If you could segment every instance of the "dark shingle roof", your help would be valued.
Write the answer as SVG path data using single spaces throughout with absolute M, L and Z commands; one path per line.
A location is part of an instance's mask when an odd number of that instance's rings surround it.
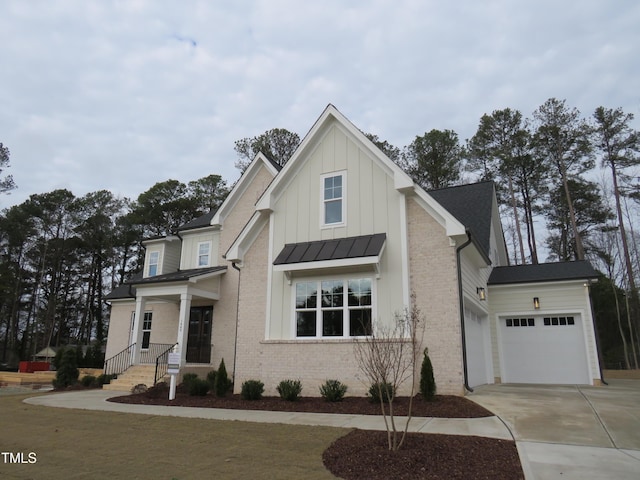
M 286 244 L 275 260 L 274 265 L 298 263 L 366 257 L 379 255 L 386 240 L 386 233 L 343 238 L 339 239 Z
M 183 281 L 198 276 L 219 271 L 226 271 L 228 266 L 216 266 L 214 267 L 199 268 L 195 269 L 180 270 L 171 273 L 138 279 L 130 282 L 133 285 L 144 285 L 156 283 Z
M 132 298 L 136 298 L 136 289 L 133 285 L 146 285 L 158 283 L 173 282 L 184 281 L 197 276 L 220 271 L 226 271 L 228 266 L 217 266 L 194 269 L 180 270 L 167 274 L 143 278 L 141 272 L 134 275 L 130 280 L 115 288 L 103 298 L 106 300 L 111 300 Z
M 566 280 L 577 280 L 597 278 L 598 274 L 588 261 L 575 261 L 573 262 L 547 263 L 543 264 L 531 265 L 504 266 L 494 268 L 488 280 L 488 285 L 514 284 L 518 283 L 541 282 L 548 282 Z
M 215 214 L 215 210 L 212 210 L 207 213 L 178 227 L 178 231 L 181 231 L 206 227 L 210 225 L 211 220 Z
M 488 257 L 490 250 L 491 217 L 494 193 L 494 184 L 490 181 L 429 191 L 428 193 L 471 232 L 480 247 L 484 250 L 484 254 Z
M 125 299 L 129 298 L 134 299 L 136 295 L 136 290 L 131 284 L 125 283 L 115 288 L 108 294 L 104 298 L 104 300 L 108 300 Z

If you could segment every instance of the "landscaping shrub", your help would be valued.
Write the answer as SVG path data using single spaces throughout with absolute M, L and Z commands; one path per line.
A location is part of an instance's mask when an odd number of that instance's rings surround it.
M 388 404 L 390 398 L 395 395 L 395 391 L 392 385 L 388 383 L 373 383 L 369 389 L 368 394 L 372 403 L 379 403 L 381 400 Z
M 188 392 L 191 384 L 194 380 L 198 379 L 198 375 L 195 373 L 186 373 L 183 375 L 182 382 L 184 389 Z
M 423 360 L 420 375 L 420 391 L 424 400 L 430 401 L 434 400 L 436 392 L 436 384 L 434 378 L 433 369 L 432 364 L 428 355 L 428 349 L 425 348 Z
M 262 381 L 256 380 L 247 380 L 242 384 L 241 391 L 241 397 L 245 400 L 257 400 L 261 399 L 264 391 L 264 385 Z
M 204 379 L 196 378 L 190 381 L 188 389 L 189 395 L 194 396 L 204 396 L 209 392 L 210 386 L 209 382 Z
M 215 391 L 215 378 L 217 373 L 216 370 L 212 370 L 207 373 L 207 380 L 210 384 L 210 390 Z
M 324 384 L 320 386 L 320 393 L 322 397 L 326 400 L 330 402 L 337 402 L 342 400 L 346 392 L 348 387 L 344 384 L 337 380 L 327 380 Z
M 81 380 L 81 384 L 85 387 L 94 387 L 98 386 L 97 379 L 95 376 L 91 375 L 85 375 Z
M 79 372 L 77 364 L 76 350 L 68 349 L 63 352 L 56 375 L 56 377 L 53 381 L 53 386 L 56 388 L 65 388 L 68 386 L 73 385 L 78 382 Z
M 219 367 L 215 376 L 215 388 L 214 388 L 216 396 L 220 397 L 224 397 L 231 387 L 232 383 L 228 376 L 223 358 L 220 363 Z
M 103 373 L 97 377 L 96 382 L 98 386 L 101 386 L 105 384 L 109 384 L 111 380 L 115 378 L 116 376 L 117 375 L 113 375 L 105 374 Z
M 302 385 L 300 380 L 294 380 L 288 379 L 280 382 L 277 387 L 277 390 L 281 398 L 287 401 L 296 401 L 299 397 L 302 390 Z

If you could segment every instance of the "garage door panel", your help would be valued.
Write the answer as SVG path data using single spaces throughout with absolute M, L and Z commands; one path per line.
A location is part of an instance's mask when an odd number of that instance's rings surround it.
M 521 317 L 500 318 L 501 343 L 503 366 L 503 381 L 514 383 L 546 383 L 589 384 L 589 379 L 582 325 L 579 316 L 557 316 Z

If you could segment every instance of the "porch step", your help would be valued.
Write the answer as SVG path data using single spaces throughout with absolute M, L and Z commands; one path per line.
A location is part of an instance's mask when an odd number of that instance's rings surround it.
M 119 375 L 117 379 L 112 380 L 110 384 L 103 385 L 103 390 L 116 391 L 125 391 L 130 392 L 133 387 L 139 384 L 143 384 L 150 388 L 153 385 L 155 373 L 155 365 L 135 365 L 130 367 L 123 373 Z

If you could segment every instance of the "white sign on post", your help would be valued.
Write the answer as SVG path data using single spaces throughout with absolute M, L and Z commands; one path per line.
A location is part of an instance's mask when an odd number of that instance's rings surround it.
M 177 378 L 176 378 L 180 371 L 181 352 L 173 353 L 173 352 L 168 354 L 168 366 L 167 373 L 171 376 L 170 383 L 169 400 L 174 400 L 175 398 L 176 384 Z
M 181 355 L 178 351 L 178 353 L 168 353 L 168 368 L 167 373 L 171 375 L 175 375 L 179 374 L 180 364 L 180 359 Z

